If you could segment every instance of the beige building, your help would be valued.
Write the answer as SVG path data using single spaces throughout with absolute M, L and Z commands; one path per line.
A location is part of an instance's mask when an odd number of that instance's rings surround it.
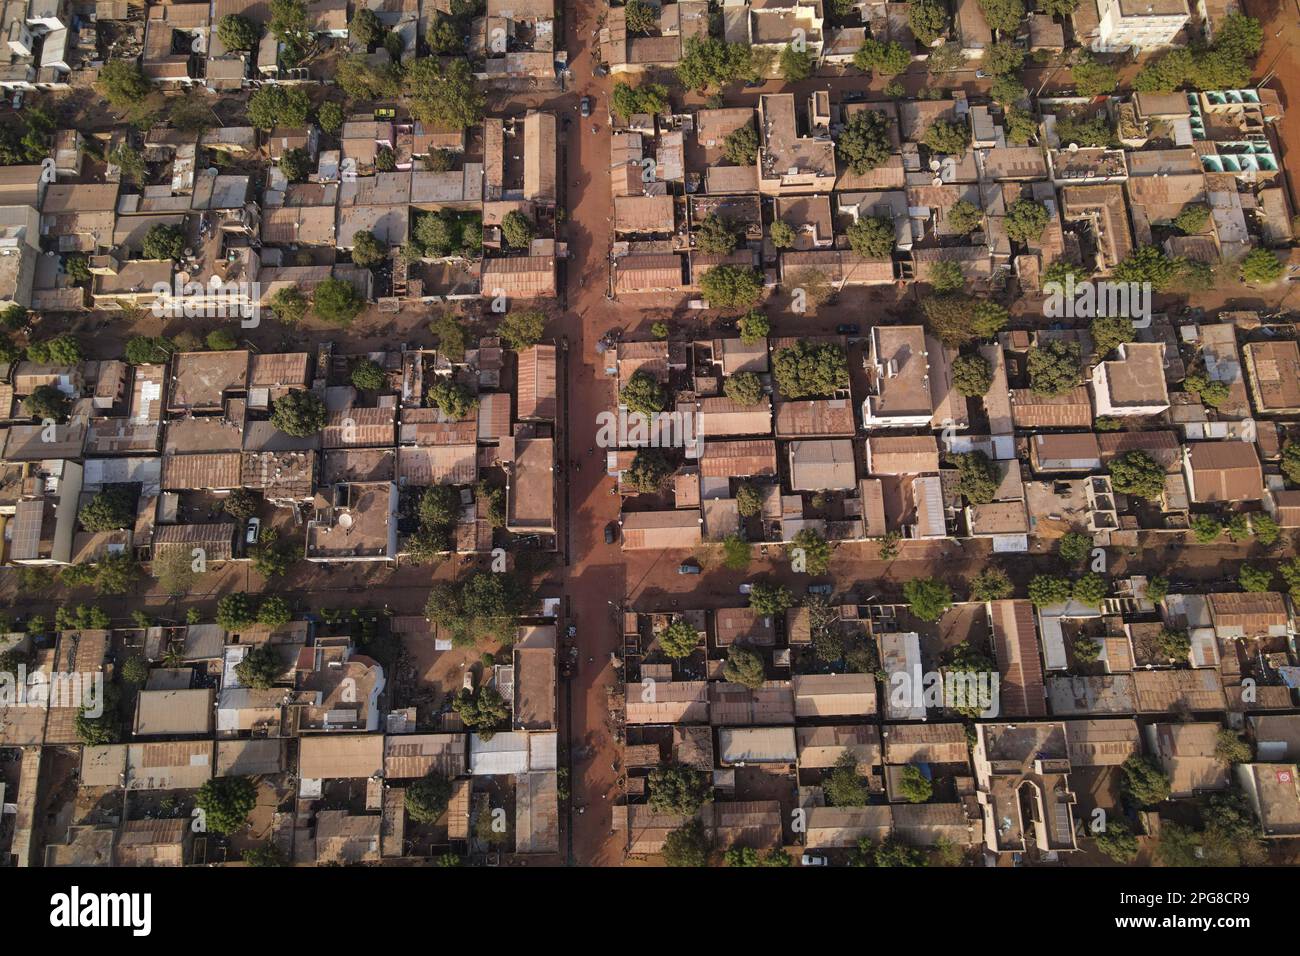
M 1096 0 L 1099 17 L 1098 34 L 1092 48 L 1099 52 L 1121 52 L 1132 49 L 1143 51 L 1169 46 L 1188 21 L 1189 11 L 1187 0 Z

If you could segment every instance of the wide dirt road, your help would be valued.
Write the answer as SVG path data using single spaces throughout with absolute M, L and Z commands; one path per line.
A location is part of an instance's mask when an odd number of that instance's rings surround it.
M 609 658 L 618 641 L 617 608 L 626 587 L 619 546 L 604 544 L 604 526 L 618 517 L 619 497 L 608 493 L 615 481 L 605 476 L 603 454 L 595 448 L 596 414 L 610 407 L 614 386 L 604 375 L 593 346 L 608 329 L 635 316 L 619 315 L 616 304 L 607 299 L 611 203 L 608 170 L 610 152 L 609 79 L 593 77 L 595 36 L 600 8 L 593 3 L 570 6 L 566 42 L 575 77 L 561 112 L 572 119 L 564 133 L 566 153 L 565 188 L 568 219 L 567 305 L 559 332 L 567 338 L 567 450 L 563 453 L 568 462 L 568 566 L 564 577 L 570 622 L 578 627 L 579 667 L 570 690 L 573 812 L 573 862 L 583 865 L 618 865 L 624 854 L 611 838 L 611 809 L 617 794 L 616 750 L 606 725 L 606 686 L 618 680 Z M 593 98 L 593 116 L 583 121 L 576 106 L 583 94 Z

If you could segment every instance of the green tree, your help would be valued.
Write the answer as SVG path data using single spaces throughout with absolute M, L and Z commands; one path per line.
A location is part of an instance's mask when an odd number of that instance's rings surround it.
M 452 785 L 449 779 L 436 771 L 431 771 L 425 776 L 406 787 L 404 798 L 405 809 L 411 820 L 417 823 L 433 824 L 447 811 L 452 792 Z
M 933 263 L 930 268 L 929 280 L 936 292 L 942 294 L 953 293 L 962 290 L 965 284 L 965 278 L 960 264 L 951 260 L 941 260 Z
M 1241 262 L 1240 271 L 1241 281 L 1252 284 L 1270 284 L 1280 279 L 1285 271 L 1284 265 L 1271 250 L 1256 248 L 1247 254 Z
M 868 216 L 856 220 L 847 228 L 846 233 L 851 249 L 860 255 L 874 259 L 888 259 L 892 254 L 895 243 L 895 231 L 892 223 L 887 217 Z
M 450 419 L 458 421 L 465 420 L 479 405 L 479 399 L 468 387 L 444 378 L 437 381 L 428 391 L 427 398 L 430 404 L 438 409 Z
M 751 549 L 747 542 L 738 534 L 732 534 L 725 537 L 722 542 L 724 557 L 724 566 L 731 570 L 745 570 L 749 565 L 751 558 Z
M 766 679 L 763 658 L 756 652 L 740 644 L 733 644 L 729 649 L 723 672 L 724 679 L 754 689 L 762 686 Z
M 306 296 L 295 286 L 287 286 L 277 290 L 271 297 L 269 304 L 272 311 L 279 320 L 287 324 L 295 324 L 304 318 L 309 308 L 309 302 Z
M 336 134 L 340 132 L 346 118 L 344 111 L 341 105 L 331 100 L 322 104 L 318 111 L 317 121 L 322 130 L 330 134 Z
M 1277 521 L 1268 514 L 1260 513 L 1255 513 L 1250 515 L 1251 532 L 1259 543 L 1267 547 L 1271 547 L 1279 540 L 1281 532 Z
M 700 642 L 699 634 L 694 625 L 684 618 L 677 617 L 656 636 L 660 648 L 664 654 L 671 658 L 678 659 L 690 656 L 696 649 Z
M 386 384 L 386 376 L 381 366 L 377 363 L 367 358 L 363 358 L 354 365 L 351 371 L 350 380 L 354 387 L 360 390 L 378 391 L 384 388 Z
M 250 688 L 264 690 L 271 688 L 285 671 L 285 667 L 273 645 L 268 642 L 251 647 L 244 657 L 235 667 L 235 674 L 241 684 Z
M 229 14 L 220 18 L 217 24 L 217 35 L 224 47 L 231 51 L 250 51 L 256 48 L 259 37 L 259 30 L 257 24 L 243 16 L 233 14 Z
M 849 387 L 847 357 L 842 347 L 835 343 L 811 344 L 804 340 L 800 340 L 793 345 L 777 351 L 773 365 L 774 376 L 782 397 L 788 400 L 810 397 L 829 397 L 839 390 Z
M 1138 845 L 1135 837 L 1126 822 L 1119 818 L 1108 818 L 1104 829 L 1094 837 L 1098 850 L 1116 862 L 1121 863 L 1132 863 L 1138 856 Z
M 1243 564 L 1239 570 L 1238 581 L 1244 591 L 1251 592 L 1267 592 L 1272 589 L 1273 573 L 1267 569 L 1257 568 Z
M 1186 235 L 1196 235 L 1202 233 L 1209 221 L 1211 212 L 1209 207 L 1202 203 L 1193 203 L 1185 206 L 1173 219 L 1173 225 Z
M 1169 779 L 1159 764 L 1153 758 L 1140 754 L 1134 754 L 1125 760 L 1121 766 L 1121 791 L 1125 797 L 1140 807 L 1148 808 L 1163 802 L 1169 798 L 1171 790 Z
M 979 4 L 984 13 L 986 21 L 991 28 L 1005 34 L 1015 34 L 1025 14 L 1023 0 L 979 0 Z
M 235 349 L 238 343 L 233 333 L 225 328 L 219 328 L 211 331 L 205 337 L 205 344 L 209 351 L 229 351 Z
M 775 248 L 780 250 L 793 248 L 796 242 L 797 237 L 794 229 L 782 220 L 775 220 L 769 228 L 769 238 Z
M 259 129 L 269 130 L 277 126 L 286 127 L 304 127 L 309 122 L 311 114 L 311 101 L 305 89 L 297 86 L 268 85 L 259 87 L 250 97 L 246 106 L 249 123 Z
M 247 824 L 248 816 L 257 804 L 257 790 L 251 779 L 245 776 L 213 777 L 202 785 L 196 797 L 196 805 L 204 811 L 207 831 L 227 835 L 237 832 Z
M 724 378 L 723 389 L 725 396 L 738 404 L 746 406 L 753 406 L 759 404 L 764 398 L 764 390 L 761 381 L 756 374 L 748 372 L 738 372 Z
M 1027 593 L 1030 601 L 1037 607 L 1044 607 L 1067 602 L 1070 598 L 1074 589 L 1070 579 L 1054 575 L 1038 574 L 1030 580 Z
M 783 616 L 786 610 L 794 606 L 794 599 L 789 589 L 781 585 L 770 584 L 763 582 L 757 582 L 752 585 L 751 592 L 749 596 L 751 608 L 760 616 L 777 618 Z
M 983 223 L 983 212 L 979 207 L 965 199 L 961 199 L 954 203 L 948 210 L 946 216 L 946 223 L 949 230 L 960 235 L 966 235 L 981 227 Z
M 1221 521 L 1213 515 L 1205 514 L 1198 514 L 1191 519 L 1190 526 L 1195 540 L 1199 543 L 1207 544 L 1216 541 L 1223 533 L 1224 527 Z
M 652 448 L 643 448 L 638 450 L 631 465 L 622 473 L 621 483 L 633 491 L 644 493 L 655 493 L 662 487 L 672 470 L 662 453 Z
M 932 783 L 917 766 L 908 765 L 903 767 L 900 777 L 899 786 L 900 795 L 910 803 L 924 803 L 931 799 L 933 791 Z
M 216 622 L 227 631 L 237 631 L 255 622 L 255 615 L 247 594 L 236 592 L 224 596 L 219 599 L 216 612 Z
M 502 233 L 508 246 L 517 249 L 528 248 L 534 236 L 533 224 L 522 213 L 512 210 L 503 217 L 501 224 Z
M 366 8 L 358 8 L 349 26 L 349 34 L 352 42 L 368 50 L 380 44 L 386 31 L 378 16 L 373 10 Z
M 1118 86 L 1118 73 L 1114 68 L 1101 63 L 1090 56 L 1085 55 L 1070 69 L 1078 96 L 1090 97 L 1113 92 Z
M 619 392 L 619 401 L 631 411 L 649 416 L 663 411 L 667 407 L 668 397 L 666 389 L 649 373 L 642 371 L 636 371 Z
M 948 461 L 958 469 L 958 490 L 971 504 L 987 504 L 993 502 L 1000 480 L 996 467 L 986 454 L 980 451 L 974 451 L 967 453 L 952 454 L 948 456 Z
M 1097 573 L 1086 573 L 1074 581 L 1072 592 L 1074 599 L 1090 607 L 1100 607 L 1104 599 L 1109 593 L 1109 585 L 1104 576 Z
M 40 364 L 63 365 L 75 365 L 82 361 L 84 357 L 80 343 L 75 337 L 67 333 L 62 333 L 52 338 L 30 343 L 27 348 L 27 356 L 29 360 Z
M 65 422 L 71 408 L 71 399 L 54 385 L 40 385 L 35 388 L 32 393 L 24 398 L 22 403 L 24 412 L 29 416 L 41 421 L 52 421 L 59 423 Z
M 313 393 L 297 389 L 292 389 L 280 398 L 274 401 L 270 420 L 275 427 L 286 434 L 296 437 L 307 437 L 317 433 L 327 424 L 328 412 L 323 401 Z
M 922 141 L 933 152 L 942 154 L 961 155 L 966 151 L 970 141 L 970 130 L 964 123 L 936 120 L 925 131 Z
M 930 46 L 943 35 L 947 27 L 948 19 L 946 8 L 940 0 L 908 0 L 908 20 L 911 31 L 918 41 L 925 46 Z
M 1030 114 L 1018 108 L 1011 107 L 1005 112 L 1005 122 L 1006 136 L 1013 144 L 1020 145 L 1027 144 L 1038 135 L 1038 123 Z
M 704 867 L 708 864 L 709 848 L 708 841 L 703 825 L 697 820 L 692 820 L 668 834 L 664 842 L 662 854 L 665 864 L 670 867 Z
M 136 496 L 123 487 L 110 487 L 100 491 L 80 510 L 79 517 L 83 529 L 90 532 L 104 532 L 130 527 L 134 524 L 136 516 Z
M 404 91 L 408 99 L 408 107 L 415 118 L 438 127 L 461 129 L 476 125 L 482 120 L 486 110 L 486 99 L 473 77 L 467 59 L 453 58 L 444 68 L 436 58 L 420 58 L 413 61 L 405 74 Z
M 984 51 L 983 64 L 985 71 L 995 77 L 1010 75 L 1019 70 L 1024 60 L 1025 55 L 1023 50 L 1013 42 L 1006 40 L 1001 40 L 986 47 Z
M 384 261 L 387 255 L 387 246 L 378 240 L 370 230 L 361 230 L 354 234 L 351 255 L 353 263 L 362 268 L 370 268 Z
M 723 149 L 723 155 L 729 164 L 735 166 L 752 166 L 756 163 L 759 144 L 757 131 L 752 124 L 747 123 L 731 132 L 724 138 Z
M 850 117 L 835 143 L 836 155 L 856 174 L 864 174 L 888 161 L 892 153 L 889 131 L 889 120 L 881 113 L 875 110 L 863 110 Z
M 1119 493 L 1135 495 L 1150 500 L 1159 500 L 1164 494 L 1165 468 L 1143 450 L 1133 450 L 1117 457 L 1111 461 L 1108 468 L 1113 489 Z
M 993 381 L 993 371 L 988 361 L 979 354 L 960 355 L 953 363 L 952 370 L 954 387 L 962 394 L 971 397 L 981 397 L 988 393 Z
M 1103 316 L 1092 319 L 1089 327 L 1095 358 L 1104 359 L 1121 344 L 1136 341 L 1136 335 L 1131 319 L 1121 316 Z
M 1014 592 L 1013 584 L 1005 571 L 996 567 L 988 567 L 983 570 L 972 580 L 970 588 L 972 601 L 985 602 L 1010 598 Z
M 815 66 L 815 62 L 812 52 L 805 47 L 797 49 L 793 44 L 786 44 L 780 55 L 780 70 L 783 77 L 787 82 L 801 82 L 811 77 Z
M 1121 282 L 1138 283 L 1149 282 L 1155 292 L 1166 292 L 1178 278 L 1181 268 L 1179 260 L 1169 258 L 1159 247 L 1148 245 L 1140 247 L 1115 266 L 1112 275 L 1115 280 Z
M 490 740 L 498 729 L 509 720 L 510 712 L 509 706 L 494 687 L 483 685 L 472 691 L 462 688 L 452 702 L 452 707 L 467 728 L 476 733 L 484 740 Z
M 762 293 L 763 285 L 762 276 L 753 269 L 737 266 L 721 265 L 708 269 L 700 279 L 700 288 L 713 308 L 747 308 L 757 303 Z
M 752 517 L 761 514 L 762 499 L 756 488 L 748 483 L 739 485 L 736 492 L 737 509 L 742 517 Z
M 904 45 L 895 41 L 883 41 L 867 38 L 860 49 L 854 55 L 854 66 L 866 73 L 874 71 L 887 76 L 900 74 L 906 71 L 912 62 L 912 54 Z
M 707 254 L 727 255 L 733 251 L 737 243 L 737 237 L 728 224 L 715 215 L 710 214 L 701 219 L 697 225 L 694 238 L 697 250 Z
M 664 113 L 669 109 L 669 96 L 667 87 L 661 84 L 648 83 L 635 87 L 621 81 L 615 84 L 611 94 L 611 109 L 618 115 L 626 119 L 636 114 L 647 113 L 653 115 Z
M 1061 559 L 1068 564 L 1076 565 L 1081 563 L 1087 558 L 1093 547 L 1092 538 L 1080 532 L 1072 531 L 1062 536 L 1058 543 L 1058 553 Z
M 152 260 L 179 259 L 183 251 L 185 239 L 184 231 L 179 227 L 159 223 L 152 226 L 147 232 L 142 243 L 142 254 L 144 258 Z
M 647 779 L 648 803 L 656 813 L 668 814 L 693 815 L 709 796 L 712 786 L 707 774 L 684 766 L 666 765 L 652 769 Z
M 1049 221 L 1049 214 L 1045 206 L 1029 199 L 1018 199 L 1009 207 L 1005 221 L 1006 232 L 1013 239 L 1024 244 L 1035 242 L 1040 238 Z
M 711 37 L 691 37 L 684 42 L 682 56 L 676 69 L 678 78 L 686 89 L 706 92 L 712 87 L 725 85 L 755 71 L 751 48 L 744 44 L 734 43 Z
M 801 559 L 803 572 L 814 576 L 824 574 L 828 571 L 831 557 L 831 545 L 816 531 L 810 528 L 803 528 L 796 534 L 787 550 L 793 564 L 797 566 Z
M 1029 350 L 1027 368 L 1033 392 L 1040 395 L 1054 396 L 1068 392 L 1079 384 L 1080 348 L 1078 342 L 1052 338 Z
M 954 604 L 951 589 L 946 582 L 933 578 L 919 578 L 907 581 L 904 585 L 903 592 L 914 616 L 923 621 L 932 622 L 937 621 Z
M 771 330 L 770 321 L 764 312 L 752 310 L 738 321 L 738 325 L 741 341 L 746 344 L 755 344 L 766 341 Z
M 281 627 L 291 622 L 293 616 L 292 610 L 288 602 L 282 597 L 273 595 L 265 598 L 261 603 L 258 610 L 257 623 L 270 627 Z
M 313 301 L 313 310 L 320 319 L 333 325 L 346 326 L 361 313 L 364 307 L 364 302 L 353 285 L 346 280 L 331 277 L 322 281 L 315 290 Z
M 869 791 L 863 777 L 858 771 L 858 764 L 856 758 L 851 750 L 846 749 L 837 760 L 831 772 L 824 781 L 822 787 L 826 802 L 833 807 L 866 806 L 869 796 Z

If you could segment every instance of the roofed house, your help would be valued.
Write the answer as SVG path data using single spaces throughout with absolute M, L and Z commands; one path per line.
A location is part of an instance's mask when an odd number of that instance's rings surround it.
M 642 683 L 629 683 L 624 686 L 626 719 L 628 724 L 704 724 L 709 722 L 709 707 L 708 684 L 704 681 L 668 681 L 664 682 L 646 681 Z
M 1042 666 L 1033 605 L 1026 600 L 998 600 L 988 604 L 994 651 L 1001 676 L 999 691 L 1000 714 L 1009 717 L 1041 717 L 1047 713 Z
M 1251 394 L 1256 410 L 1263 415 L 1300 414 L 1300 344 L 1290 339 L 1247 343 L 1242 347 L 1249 376 Z
M 1155 723 L 1143 728 L 1148 751 L 1161 765 L 1170 782 L 1170 796 L 1176 799 L 1190 797 L 1197 793 L 1227 789 L 1229 784 L 1228 765 L 1220 760 L 1216 752 L 1221 724 L 1208 722 L 1189 723 Z
M 876 712 L 876 683 L 874 674 L 810 674 L 793 676 L 792 683 L 796 719 L 856 716 L 874 716 Z
M 518 353 L 517 407 L 516 414 L 521 421 L 534 420 L 554 421 L 557 411 L 557 362 L 555 345 L 539 344 Z
M 1098 363 L 1093 369 L 1092 380 L 1097 416 L 1122 417 L 1155 415 L 1169 409 L 1169 397 L 1164 375 L 1164 345 L 1160 343 L 1129 343 L 1121 343 L 1116 349 L 1118 358 Z
M 1265 838 L 1289 838 L 1300 834 L 1300 775 L 1293 761 L 1285 764 L 1251 763 L 1237 765 L 1235 769 L 1237 783 L 1245 793 L 1260 822 L 1262 834 Z
M 848 439 L 791 441 L 788 446 L 790 481 L 791 489 L 795 491 L 852 490 L 856 487 L 856 475 L 853 442 Z
M 1199 504 L 1226 503 L 1261 500 L 1264 496 L 1263 472 L 1254 444 L 1242 441 L 1204 441 L 1188 443 L 1185 449 L 1183 468 L 1192 502 Z
M 1290 623 L 1286 602 L 1282 595 L 1276 592 L 1216 592 L 1206 596 L 1206 603 L 1215 632 L 1220 638 L 1284 638 L 1288 636 Z
M 697 547 L 702 541 L 702 518 L 699 509 L 683 509 L 670 511 L 624 512 L 620 519 L 622 544 L 623 550 L 656 549 L 688 549 Z
M 1010 390 L 1013 421 L 1016 428 L 1030 430 L 1049 428 L 1091 428 L 1093 421 L 1093 412 L 1087 388 L 1081 385 L 1062 394 L 1053 396 L 1042 395 L 1028 388 Z

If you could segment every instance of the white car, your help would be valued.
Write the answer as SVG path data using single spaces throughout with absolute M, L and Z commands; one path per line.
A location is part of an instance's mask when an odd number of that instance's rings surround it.
M 828 859 L 822 854 L 804 853 L 801 858 L 801 866 L 828 866 Z
M 750 595 L 753 587 L 752 583 L 744 583 L 739 586 L 739 593 L 742 595 Z
M 249 519 L 246 534 L 246 544 L 253 545 L 257 543 L 259 536 L 261 523 L 259 517 L 253 517 Z

